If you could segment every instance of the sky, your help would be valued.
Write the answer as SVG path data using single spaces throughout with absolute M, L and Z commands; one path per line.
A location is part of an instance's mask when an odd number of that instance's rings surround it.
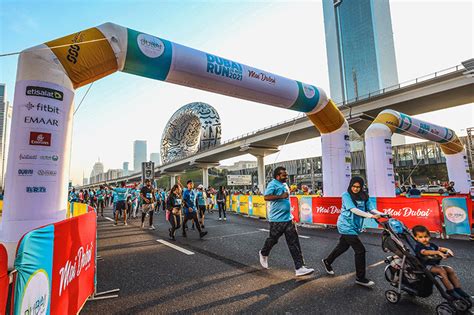
M 63 1 L 14 1 L 0 0 L 0 54 L 13 53 L 82 30 L 107 22 L 111 22 L 293 79 L 316 85 L 330 94 L 321 1 Z M 168 120 L 178 108 L 195 101 L 205 102 L 216 108 L 222 119 L 222 141 L 298 116 L 296 112 L 118 72 L 95 82 L 74 117 L 70 177 L 74 184 L 82 183 L 82 176 L 88 177 L 96 160 L 100 159 L 106 170 L 121 168 L 124 160 L 133 165 L 133 140 L 147 140 L 148 154 L 160 151 L 161 136 Z M 405 82 L 444 69 L 458 65 L 463 61 L 473 57 L 473 1 L 390 0 L 399 82 Z M 471 103 L 463 106 L 416 116 L 421 119 L 451 128 L 461 135 L 466 135 L 466 127 L 474 127 L 474 111 Z M 316 138 L 281 147 L 280 153 L 264 158 L 267 163 L 321 155 L 320 140 Z M 0 57 L 0 82 L 7 84 L 7 100 L 13 101 L 18 55 Z M 88 86 L 76 90 L 75 106 L 80 105 Z M 252 156 L 246 155 L 220 162 L 227 165 L 239 160 L 256 160 Z

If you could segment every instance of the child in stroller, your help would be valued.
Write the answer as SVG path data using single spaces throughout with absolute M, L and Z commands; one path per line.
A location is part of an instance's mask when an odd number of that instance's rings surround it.
M 398 290 L 386 290 L 385 295 L 389 302 L 395 304 L 399 302 L 402 290 L 412 296 L 427 297 L 433 293 L 433 284 L 437 289 L 446 301 L 439 304 L 436 308 L 437 314 L 458 314 L 466 312 L 472 307 L 472 303 L 470 299 L 469 295 L 462 296 L 459 294 L 449 294 L 443 287 L 437 275 L 434 274 L 425 266 L 424 255 L 417 257 L 416 252 L 418 242 L 407 228 L 400 221 L 393 219 L 386 220 L 388 221 L 378 223 L 383 227 L 382 245 L 383 251 L 395 253 L 395 255 L 387 257 L 386 261 L 385 276 L 387 281 Z

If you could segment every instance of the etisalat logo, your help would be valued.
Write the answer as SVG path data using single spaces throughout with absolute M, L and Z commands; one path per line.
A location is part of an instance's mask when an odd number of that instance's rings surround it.
M 56 100 L 62 101 L 64 96 L 63 92 L 48 88 L 42 87 L 32 86 L 28 86 L 27 85 L 25 94 L 29 96 L 36 96 L 50 98 Z
M 239 63 L 209 54 L 206 54 L 207 58 L 207 67 L 206 72 L 216 75 L 226 77 L 238 81 L 242 81 L 243 71 L 243 66 Z

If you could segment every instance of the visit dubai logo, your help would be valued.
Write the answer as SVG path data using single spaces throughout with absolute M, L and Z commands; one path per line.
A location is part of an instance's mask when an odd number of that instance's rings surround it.
M 150 58 L 158 58 L 164 53 L 165 47 L 164 43 L 158 38 L 147 34 L 139 34 L 137 38 L 137 43 L 139 48 L 144 55 Z

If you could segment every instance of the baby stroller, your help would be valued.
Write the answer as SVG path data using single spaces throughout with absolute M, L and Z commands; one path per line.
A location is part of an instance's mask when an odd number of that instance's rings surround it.
M 397 289 L 392 289 L 385 291 L 385 297 L 390 303 L 395 304 L 399 302 L 403 291 L 413 296 L 426 297 L 430 296 L 433 292 L 433 284 L 446 301 L 439 304 L 436 308 L 437 314 L 460 314 L 467 313 L 472 306 L 470 299 L 453 297 L 447 293 L 439 278 L 426 269 L 422 261 L 415 254 L 415 250 L 416 241 L 411 233 L 402 222 L 394 219 L 390 219 L 383 222 L 378 222 L 383 228 L 382 243 L 382 247 L 385 252 L 391 252 L 395 255 L 386 258 L 385 277 L 388 282 Z

